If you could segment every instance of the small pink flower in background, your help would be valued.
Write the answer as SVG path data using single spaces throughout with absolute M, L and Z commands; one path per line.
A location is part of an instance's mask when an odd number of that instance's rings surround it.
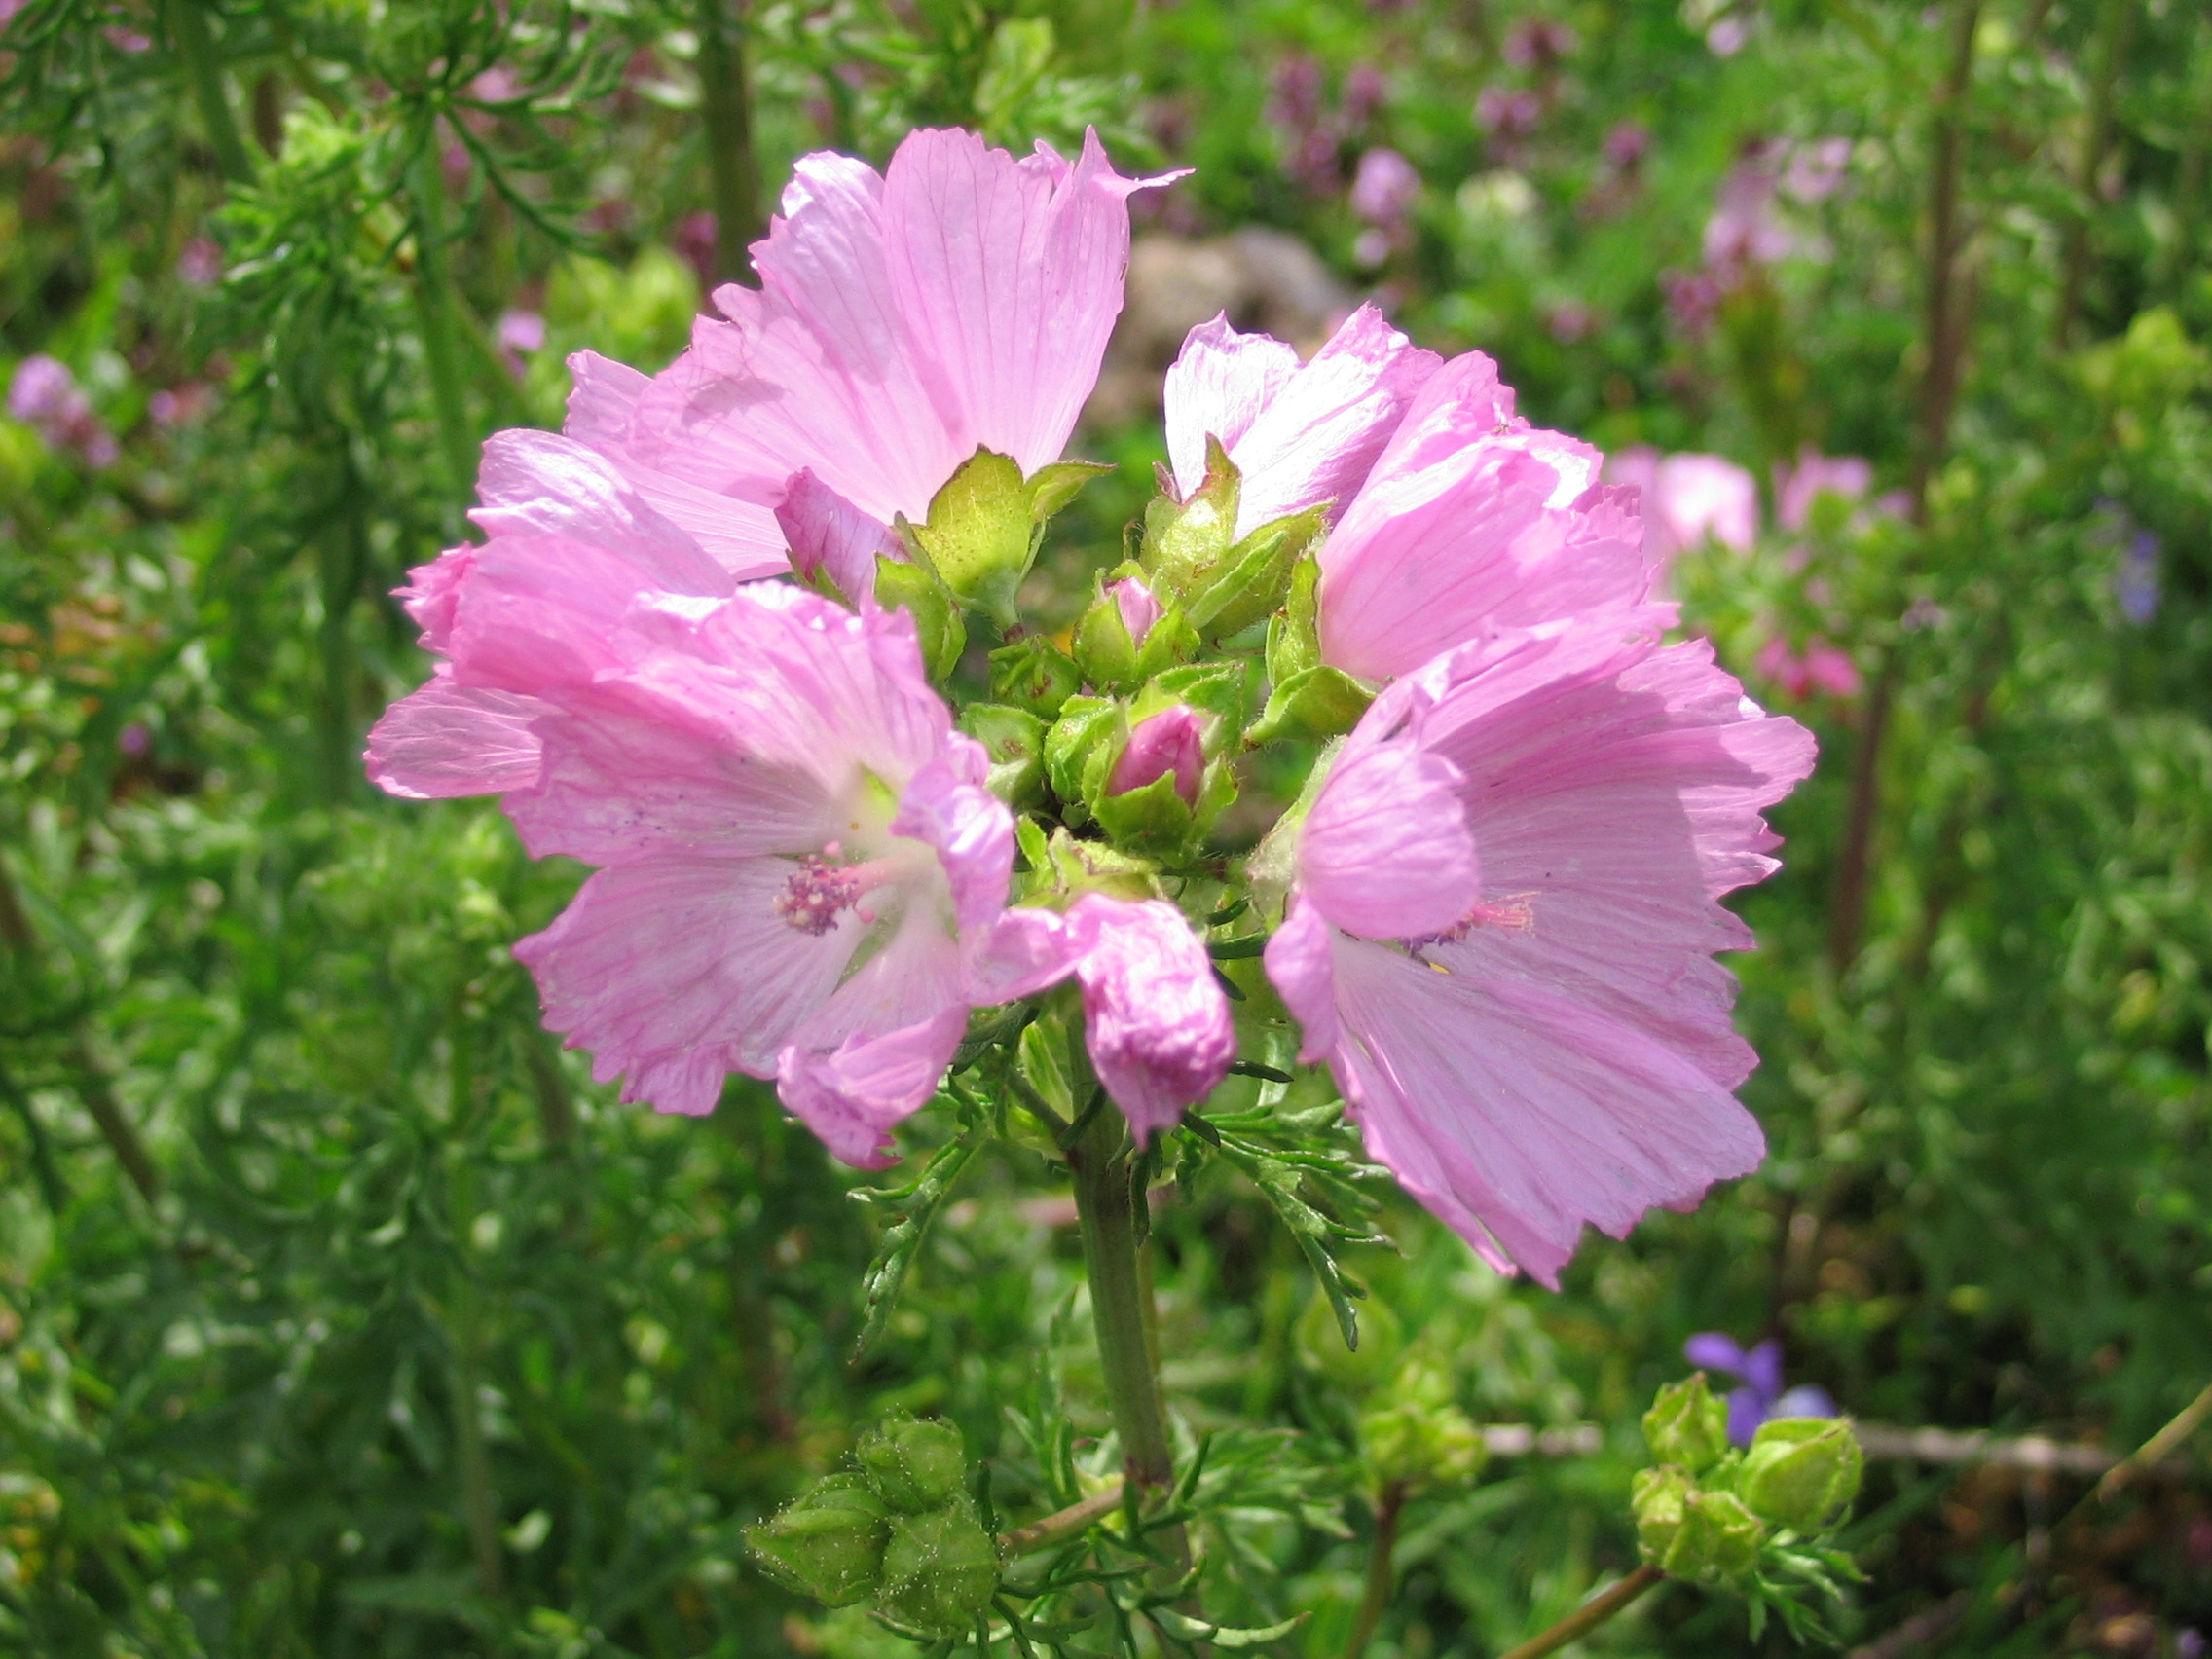
M 1491 1263 L 1555 1284 L 1586 1223 L 1620 1237 L 1652 1206 L 1692 1204 L 1713 1182 L 1748 1173 L 1764 1155 L 1760 1129 L 1732 1096 L 1756 1060 L 1728 1021 L 1735 983 L 1712 953 L 1750 945 L 1750 933 L 1716 900 L 1777 868 L 1760 813 L 1811 770 L 1812 739 L 1799 725 L 1756 711 L 1701 642 L 1662 648 L 1656 641 L 1673 612 L 1657 607 L 1620 622 L 1508 631 L 1449 652 L 1384 691 L 1352 734 L 1298 833 L 1290 911 L 1266 950 L 1266 970 L 1303 1029 L 1303 1058 L 1327 1060 L 1372 1155 Z
M 1604 475 L 1609 482 L 1636 488 L 1641 494 L 1648 553 L 1657 561 L 1671 560 L 1680 552 L 1710 540 L 1739 553 L 1750 552 L 1757 540 L 1759 512 L 1757 487 L 1751 473 L 1719 457 L 1686 452 L 1663 457 L 1654 449 L 1639 446 L 1614 453 L 1605 462 Z
M 696 273 L 703 287 L 713 282 L 718 242 L 718 223 L 714 213 L 701 209 L 687 214 L 678 225 L 672 239 L 674 249 Z
M 1862 682 L 1850 655 L 1817 636 L 1810 639 L 1801 653 L 1793 651 L 1781 637 L 1770 638 L 1759 649 L 1752 662 L 1757 673 L 1794 700 L 1803 700 L 1817 692 L 1842 699 L 1857 695 Z
M 1550 71 L 1578 49 L 1579 37 L 1568 25 L 1546 18 L 1525 18 L 1508 32 L 1502 47 L 1503 59 L 1514 68 Z
M 204 236 L 195 236 L 187 240 L 179 253 L 176 268 L 178 278 L 190 287 L 209 288 L 221 279 L 224 270 L 221 248 L 213 240 Z
M 1356 216 L 1388 233 L 1403 230 L 1410 210 L 1422 192 L 1422 180 L 1410 162 L 1397 151 L 1386 147 L 1373 147 L 1361 155 L 1347 202 Z
M 101 34 L 116 49 L 128 55 L 141 54 L 151 49 L 152 43 L 151 38 L 139 31 L 119 25 L 111 25 L 102 27 Z
M 1068 925 L 1085 936 L 1086 950 L 1076 971 L 1086 1011 L 1088 1053 L 1109 1095 L 1124 1113 L 1139 1145 L 1177 1122 L 1184 1108 L 1201 1100 L 1221 1083 L 1237 1051 L 1233 1019 L 1204 946 L 1177 907 L 1160 901 L 1126 902 L 1089 893 L 1071 908 Z
M 480 73 L 470 84 L 470 95 L 481 102 L 495 104 L 510 102 L 523 94 L 523 86 L 519 76 L 511 67 L 497 65 Z
M 1693 272 L 1663 271 L 1659 278 L 1670 317 L 1684 334 L 1694 339 L 1703 336 L 1710 326 L 1725 295 L 1725 289 L 1719 277 L 1708 271 L 1701 270 Z
M 510 309 L 501 313 L 494 327 L 495 346 L 510 374 L 520 379 L 526 371 L 528 357 L 544 347 L 547 336 L 546 322 L 541 313 L 526 310 Z
M 440 161 L 444 185 L 449 192 L 459 195 L 466 189 L 472 175 L 474 164 L 472 155 L 466 145 L 455 140 L 446 144 L 440 151 Z
M 965 1029 L 969 1008 L 1028 993 L 1071 971 L 1082 940 L 1058 917 L 1005 909 L 1014 853 L 1012 816 L 982 786 L 988 760 L 927 683 L 910 618 L 866 608 L 858 615 L 786 585 L 741 587 L 581 445 L 547 434 L 510 431 L 488 443 L 478 520 L 491 538 L 417 570 L 404 596 L 428 646 L 448 660 L 426 685 L 388 710 L 370 737 L 369 773 L 387 793 L 417 798 L 498 793 L 534 857 L 559 853 L 600 867 L 554 925 L 514 947 L 538 980 L 549 1025 L 593 1053 L 598 1079 L 624 1078 L 623 1098 L 684 1114 L 712 1111 L 730 1071 L 776 1079 L 783 1101 L 848 1162 L 881 1165 L 891 1125 L 928 1100 Z
M 1477 96 L 1475 119 L 1484 131 L 1495 139 L 1507 142 L 1528 136 L 1536 129 L 1542 118 L 1542 104 L 1537 94 L 1527 89 L 1485 88 Z
M 1012 457 L 1027 473 L 1058 459 L 1092 385 L 1122 299 L 1129 238 L 1127 197 L 1155 182 L 1117 175 L 1093 133 L 1072 164 L 1044 146 L 1020 160 L 962 130 L 919 130 L 904 138 L 882 175 L 861 161 L 823 152 L 801 158 L 767 238 L 752 249 L 759 289 L 724 285 L 713 297 L 728 320 L 699 319 L 688 350 L 653 378 L 589 351 L 575 355 L 567 432 L 609 460 L 632 488 L 738 577 L 769 575 L 789 567 L 775 508 L 800 471 L 882 528 L 900 513 L 919 521 L 939 488 L 982 446 Z
M 1118 795 L 1141 789 L 1165 776 L 1172 776 L 1175 792 L 1187 806 L 1198 803 L 1204 766 L 1201 722 L 1193 710 L 1177 704 L 1142 720 L 1132 729 L 1126 746 L 1116 761 L 1106 787 L 1109 794 Z
M 122 753 L 134 758 L 143 757 L 152 749 L 152 735 L 146 724 L 140 721 L 132 721 L 126 724 L 118 733 L 117 744 Z
M 1389 95 L 1389 82 L 1382 70 L 1371 63 L 1360 63 L 1352 66 L 1346 74 L 1340 106 L 1345 124 L 1354 130 L 1363 129 L 1387 106 Z
M 1798 249 L 1798 240 L 1776 218 L 1775 207 L 1779 182 L 1769 146 L 1754 146 L 1724 177 L 1715 209 L 1704 231 L 1703 253 L 1708 267 L 1727 277 L 1755 266 L 1776 263 Z
M 1710 51 L 1715 55 L 1725 58 L 1736 55 L 1750 39 L 1751 25 L 1746 18 L 1736 15 L 1727 15 L 1717 19 L 1707 29 L 1705 39 Z
M 206 382 L 194 381 L 153 392 L 148 402 L 148 415 L 156 425 L 166 430 L 172 430 L 195 424 L 213 410 L 217 396 L 215 388 Z
M 10 387 L 6 409 L 12 417 L 33 427 L 51 448 L 73 454 L 90 467 L 104 468 L 119 460 L 119 447 L 66 366 L 48 354 L 34 354 L 19 363 Z
M 1800 532 L 1807 528 L 1815 501 L 1822 494 L 1831 494 L 1849 502 L 1864 501 L 1872 488 L 1874 470 L 1869 462 L 1859 457 L 1825 457 L 1808 445 L 1801 451 L 1795 463 L 1778 469 L 1776 495 L 1777 520 L 1785 531 Z M 1875 498 L 1867 504 L 1867 512 L 1900 517 L 1908 505 L 1902 493 L 1894 492 Z
M 1653 137 L 1648 129 L 1632 120 L 1618 124 L 1608 130 L 1603 142 L 1602 152 L 1606 162 L 1615 168 L 1624 171 L 1638 167 L 1649 151 Z
M 1814 140 L 1794 147 L 1781 180 L 1781 191 L 1794 201 L 1807 205 L 1816 204 L 1834 193 L 1847 173 L 1855 148 L 1853 140 L 1842 136 Z
M 1577 300 L 1569 299 L 1550 308 L 1546 319 L 1547 332 L 1562 345 L 1571 345 L 1588 337 L 1597 326 L 1597 317 L 1588 306 Z

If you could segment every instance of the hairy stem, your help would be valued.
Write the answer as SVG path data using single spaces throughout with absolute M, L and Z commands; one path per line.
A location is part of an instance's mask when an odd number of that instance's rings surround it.
M 1134 1188 L 1130 1146 L 1121 1115 L 1110 1109 L 1097 1111 L 1069 1154 L 1096 1334 L 1110 1408 L 1123 1450 L 1126 1479 L 1141 1493 L 1169 1485 L 1173 1477 L 1172 1447 L 1150 1330 L 1150 1296 L 1140 1255 L 1138 1205 L 1144 1200 Z
M 1541 1659 L 1586 1635 L 1612 1619 L 1653 1587 L 1664 1581 L 1666 1574 L 1646 1563 L 1554 1626 L 1503 1655 L 1499 1659 Z
M 1394 1552 L 1405 1491 L 1402 1481 L 1386 1483 L 1375 1497 L 1375 1530 L 1366 1569 L 1363 1594 L 1346 1647 L 1346 1659 L 1361 1659 L 1389 1603 L 1394 1586 Z
M 1926 526 L 1928 488 L 1946 447 L 1964 353 L 1968 301 L 1959 278 L 1959 194 L 1965 143 L 1964 107 L 1971 85 L 1981 0 L 1959 0 L 1953 23 L 1950 64 L 1936 107 L 1929 204 L 1930 225 L 1924 322 L 1926 360 L 1918 412 L 1920 432 L 1910 478 L 1911 512 L 1915 525 Z M 1831 896 L 1829 955 L 1839 973 L 1848 970 L 1859 954 L 1872 875 L 1872 845 L 1879 818 L 1882 758 L 1901 667 L 1897 647 L 1892 645 L 1875 676 L 1862 714 L 1854 756 L 1843 841 Z
M 435 129 L 425 132 L 410 171 L 409 190 L 416 253 L 414 299 L 440 443 L 451 484 L 459 498 L 465 499 L 473 490 L 478 451 L 465 401 L 466 378 L 455 330 L 455 303 L 444 239 L 444 190 Z
M 760 229 L 757 165 L 753 142 L 749 67 L 746 46 L 745 0 L 699 0 L 697 12 L 699 71 L 711 198 L 717 225 L 715 276 L 721 280 L 738 280 L 746 271 L 747 247 Z
M 201 0 L 170 0 L 166 9 L 171 38 L 186 68 L 206 134 L 222 174 L 228 182 L 239 183 L 252 178 L 253 165 L 232 110 L 222 77 L 222 70 Z

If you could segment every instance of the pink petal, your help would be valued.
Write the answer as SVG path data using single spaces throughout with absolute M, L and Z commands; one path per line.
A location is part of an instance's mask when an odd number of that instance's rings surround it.
M 1263 336 L 1238 335 L 1220 317 L 1193 331 L 1167 379 L 1165 393 L 1169 448 L 1179 486 L 1186 495 L 1203 479 L 1205 436 L 1219 437 L 1242 475 L 1236 533 L 1333 499 L 1341 510 L 1362 484 L 1423 385 L 1437 372 L 1442 359 L 1413 346 L 1374 306 L 1361 306 L 1310 361 L 1300 367 L 1291 349 Z
M 1380 679 L 1405 673 L 1442 651 L 1491 631 L 1624 608 L 1641 603 L 1652 581 L 1628 498 L 1597 485 L 1598 454 L 1573 440 L 1529 427 L 1511 416 L 1512 400 L 1489 359 L 1474 352 L 1447 364 L 1424 386 L 1361 492 L 1321 551 L 1320 625 L 1324 659 L 1348 673 Z
M 770 509 L 758 499 L 739 498 L 651 465 L 635 424 L 636 408 L 651 380 L 631 367 L 587 350 L 569 358 L 572 382 L 565 434 L 609 460 L 637 494 L 694 539 L 698 546 L 737 581 L 777 574 L 787 567 L 782 537 Z
M 909 784 L 891 826 L 893 833 L 920 839 L 936 849 L 951 887 L 956 920 L 962 931 L 988 927 L 1005 905 L 1014 858 L 1014 821 L 1006 806 L 972 775 L 987 766 L 987 757 L 974 741 L 955 734 L 949 741 L 949 756 L 922 767 Z
M 638 570 L 642 585 L 689 594 L 721 594 L 733 590 L 731 575 L 704 553 L 694 539 L 652 508 L 606 458 L 571 438 L 533 430 L 513 429 L 494 433 L 485 443 L 478 486 L 480 504 L 469 516 L 492 536 L 543 537 L 573 541 L 617 555 Z
M 1097 1074 L 1141 1143 L 1178 1121 L 1184 1108 L 1205 1098 L 1225 1076 L 1237 1049 L 1230 1008 L 1213 976 L 1208 954 L 1180 910 L 1162 901 L 1126 902 L 1092 893 L 1081 898 L 1070 913 L 1096 927 L 1096 941 L 1078 969 L 1087 1019 L 1087 1048 Z
M 1314 909 L 1337 926 L 1371 939 L 1411 940 L 1446 932 L 1467 915 L 1482 894 L 1476 848 L 1459 797 L 1463 780 L 1457 766 L 1423 748 L 1411 728 L 1379 740 L 1364 727 L 1346 747 L 1298 834 L 1299 882 Z
M 726 1072 L 773 1075 L 781 1049 L 829 1000 L 860 936 L 850 917 L 827 936 L 813 937 L 784 924 L 772 909 L 793 866 L 782 859 L 668 860 L 600 870 L 551 927 L 515 944 L 514 955 L 534 972 L 544 1003 L 546 1026 L 592 1053 L 598 1082 L 628 1074 L 624 1099 L 647 1099 L 664 1111 L 711 1111 Z
M 1285 921 L 1269 940 L 1262 959 L 1270 980 L 1302 1029 L 1302 1043 L 1298 1058 L 1306 1064 L 1327 1057 L 1339 1040 L 1340 1024 L 1336 1010 L 1333 960 L 1333 931 L 1319 911 L 1300 894 L 1292 899 Z
M 1154 626 L 1163 614 L 1163 608 L 1148 585 L 1138 577 L 1130 576 L 1106 584 L 1105 592 L 1113 597 L 1120 618 L 1129 634 L 1132 644 L 1141 648 Z
M 1114 765 L 1108 781 L 1107 793 L 1117 795 L 1144 787 L 1163 776 L 1173 776 L 1176 793 L 1186 805 L 1197 804 L 1204 764 L 1201 722 L 1194 711 L 1178 703 L 1144 719 L 1131 731 L 1127 744 Z
M 889 1129 L 931 1099 L 966 1030 L 966 1010 L 957 1006 L 918 1023 L 877 1037 L 851 1037 L 830 1052 L 813 1052 L 793 1047 L 785 1051 L 777 1070 L 779 1095 L 787 1109 L 811 1127 L 836 1157 L 851 1165 L 878 1169 L 896 1162 Z
M 441 672 L 407 697 L 391 705 L 371 731 L 365 755 L 368 777 L 387 793 L 404 798 L 428 799 L 501 793 L 535 785 L 540 770 L 540 744 L 530 725 L 543 706 L 535 699 L 502 692 L 461 688 Z
M 776 519 L 790 546 L 792 568 L 803 578 L 812 579 L 818 571 L 825 575 L 853 603 L 873 592 L 877 558 L 886 554 L 903 557 L 883 524 L 861 512 L 818 478 L 811 469 L 802 469 L 790 480 L 783 502 L 776 509 Z
M 973 937 L 967 958 L 967 999 L 976 1006 L 994 1006 L 1038 993 L 1069 977 L 1096 941 L 1096 924 L 1093 915 L 1068 916 L 1046 909 L 1024 906 L 1006 910 L 989 929 Z
M 1012 456 L 1027 473 L 1058 459 L 1095 379 L 1109 334 L 1122 306 L 1129 243 L 1127 197 L 1147 183 L 1116 175 L 1093 130 L 1072 166 L 1047 149 L 1018 161 L 965 130 L 922 130 L 903 140 L 886 172 L 882 196 L 885 255 L 893 293 L 906 323 L 934 360 L 933 387 L 958 415 L 948 422 L 967 441 Z

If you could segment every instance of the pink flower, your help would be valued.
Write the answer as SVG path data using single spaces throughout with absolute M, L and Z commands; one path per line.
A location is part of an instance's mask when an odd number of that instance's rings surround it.
M 1711 956 L 1752 941 L 1717 898 L 1775 869 L 1761 812 L 1811 769 L 1812 739 L 1792 721 L 1761 715 L 1700 642 L 1663 647 L 1655 642 L 1672 611 L 1651 607 L 1619 623 L 1508 632 L 1446 654 L 1385 690 L 1351 736 L 1296 837 L 1288 916 L 1266 949 L 1266 970 L 1303 1028 L 1305 1059 L 1327 1059 L 1372 1155 L 1490 1262 L 1554 1285 L 1586 1222 L 1619 1237 L 1652 1205 L 1688 1206 L 1714 1181 L 1748 1173 L 1764 1154 L 1759 1127 L 1732 1097 L 1755 1058 L 1729 1024 L 1734 980 Z
M 1422 189 L 1421 177 L 1405 157 L 1394 149 L 1379 146 L 1365 151 L 1360 158 L 1347 202 L 1353 213 L 1370 224 L 1389 231 L 1401 227 Z
M 1832 194 L 1846 175 L 1855 146 L 1852 138 L 1833 137 L 1802 143 L 1794 148 L 1781 181 L 1782 193 L 1800 203 L 1813 205 Z
M 35 354 L 20 361 L 10 387 L 6 409 L 11 416 L 33 427 L 50 447 L 75 453 L 85 463 L 97 469 L 113 464 L 119 457 L 118 446 L 67 367 L 51 355 Z
M 1665 561 L 1709 539 L 1741 554 L 1750 552 L 1757 540 L 1759 507 L 1756 482 L 1750 472 L 1717 456 L 1688 453 L 1661 457 L 1656 450 L 1641 446 L 1618 452 L 1605 462 L 1604 475 L 1612 483 L 1633 487 L 1641 493 L 1646 530 L 1646 548 L 1655 561 Z
M 1420 388 L 1441 363 L 1435 354 L 1413 347 L 1373 306 L 1361 306 L 1307 364 L 1286 343 L 1259 334 L 1239 334 L 1222 316 L 1192 330 L 1164 384 L 1166 440 L 1177 487 L 1186 497 L 1203 482 L 1206 437 L 1218 438 L 1242 476 L 1235 534 L 1324 502 L 1345 506 L 1358 489 Z
M 1534 131 L 1542 117 L 1542 102 L 1535 92 L 1524 89 L 1485 88 L 1478 95 L 1476 106 L 1476 122 L 1486 132 L 1498 139 L 1508 141 L 1524 137 Z
M 1184 1108 L 1204 1099 L 1223 1080 L 1237 1051 L 1232 1015 L 1203 945 L 1177 907 L 1158 900 L 1127 902 L 1090 893 L 1077 902 L 1067 919 L 1088 945 L 1076 971 L 1086 1010 L 1088 1052 L 1102 1084 L 1126 1118 L 1139 1144 L 1178 1121 Z
M 389 793 L 416 797 L 498 793 L 534 856 L 566 855 L 599 867 L 561 918 L 514 949 L 537 978 L 549 1026 L 592 1053 L 600 1081 L 624 1076 L 623 1098 L 693 1115 L 714 1109 L 728 1072 L 775 1078 L 783 1102 L 850 1163 L 881 1165 L 891 1125 L 928 1100 L 965 1029 L 969 1008 L 1026 994 L 1067 974 L 1083 942 L 1055 916 L 1005 909 L 1014 843 L 1009 811 L 982 787 L 988 761 L 927 682 L 910 618 L 866 606 L 859 614 L 781 583 L 741 587 L 589 449 L 548 433 L 505 432 L 488 443 L 476 519 L 490 538 L 417 570 L 403 597 L 428 646 L 449 659 L 426 685 L 389 710 L 370 736 L 369 775 Z
M 1831 494 L 1847 501 L 1862 501 L 1873 487 L 1872 463 L 1859 457 L 1825 457 L 1809 445 L 1803 447 L 1794 465 L 1777 469 L 1777 517 L 1784 530 L 1800 533 L 1807 527 L 1815 501 L 1824 494 Z M 1870 512 L 1900 517 L 1907 506 L 1904 496 L 1893 492 L 1869 502 Z
M 1195 712 L 1182 705 L 1175 705 L 1140 721 L 1131 731 L 1126 747 L 1116 760 L 1107 784 L 1107 793 L 1117 795 L 1146 787 L 1163 776 L 1173 776 L 1175 792 L 1186 805 L 1197 805 L 1204 767 L 1201 721 Z
M 1809 640 L 1802 654 L 1792 651 L 1783 639 L 1774 636 L 1763 644 L 1752 661 L 1756 671 L 1794 700 L 1803 700 L 1817 691 L 1842 699 L 1856 695 L 1862 686 L 1857 667 L 1848 654 L 1817 636 Z
M 1381 681 L 1410 671 L 1439 653 L 1494 630 L 1622 610 L 1644 601 L 1651 579 L 1631 492 L 1599 484 L 1600 454 L 1585 443 L 1532 426 L 1515 415 L 1513 391 L 1498 380 L 1495 363 L 1479 352 L 1453 359 L 1424 381 L 1320 552 L 1319 629 L 1323 660 L 1352 675 Z
M 1771 264 L 1797 250 L 1798 239 L 1781 225 L 1774 214 L 1778 180 L 1768 148 L 1754 148 L 1729 171 L 1723 182 L 1715 209 L 1705 229 L 1703 250 L 1706 263 L 1716 271 L 1734 274 L 1748 266 Z
M 1127 197 L 1151 183 L 1115 174 L 1094 133 L 1072 165 L 1045 146 L 1019 161 L 963 130 L 910 133 L 881 175 L 863 162 L 824 152 L 802 158 L 767 238 L 752 249 L 760 289 L 724 285 L 714 297 L 728 321 L 698 320 L 689 350 L 654 379 L 587 351 L 576 355 L 568 432 L 611 460 L 634 489 L 741 579 L 787 568 L 775 509 L 800 471 L 883 527 L 899 512 L 920 520 L 939 488 L 982 446 L 1012 456 L 1027 473 L 1058 459 L 1092 384 L 1122 299 L 1129 238 Z
M 199 288 L 210 287 L 220 280 L 224 270 L 221 248 L 213 240 L 204 236 L 194 236 L 188 240 L 180 250 L 176 265 L 176 276 L 188 286 Z
M 544 348 L 548 328 L 542 314 L 526 310 L 510 309 L 501 313 L 495 325 L 495 345 L 508 371 L 519 379 L 525 373 L 527 356 Z

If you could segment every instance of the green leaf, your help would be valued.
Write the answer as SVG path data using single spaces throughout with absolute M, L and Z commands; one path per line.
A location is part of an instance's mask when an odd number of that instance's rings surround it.
M 857 1189 L 853 1198 L 895 1214 L 863 1279 L 864 1323 L 853 1349 L 855 1359 L 865 1354 L 878 1338 L 932 1225 L 964 1168 L 986 1138 L 983 1115 L 968 1110 L 959 1135 L 936 1154 L 914 1181 L 898 1189 Z
M 1283 1638 L 1299 1627 L 1307 1615 L 1300 1613 L 1278 1624 L 1262 1628 L 1233 1628 L 1187 1616 L 1167 1606 L 1149 1609 L 1147 1616 L 1169 1635 L 1190 1641 L 1205 1641 L 1219 1648 L 1235 1650 L 1258 1646 Z
M 942 485 L 931 501 L 926 522 L 910 527 L 914 541 L 945 587 L 966 607 L 983 611 L 1005 629 L 1016 623 L 1015 594 L 1032 562 L 1036 541 L 1030 495 L 1016 461 L 993 451 L 980 448 Z

